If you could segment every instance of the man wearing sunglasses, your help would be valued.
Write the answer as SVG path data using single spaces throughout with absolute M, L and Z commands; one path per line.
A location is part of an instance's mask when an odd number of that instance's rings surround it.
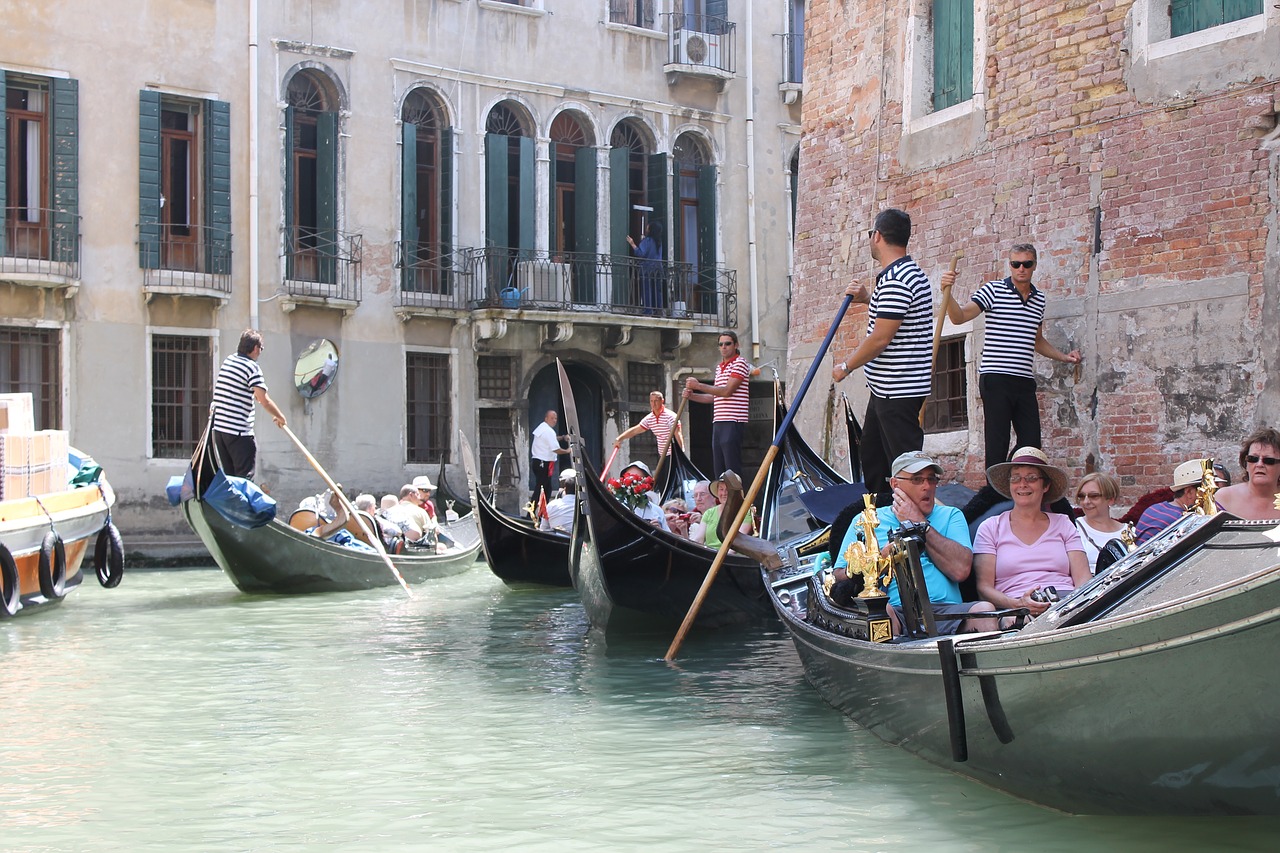
M 940 277 L 944 303 L 951 323 L 958 325 L 971 321 L 981 313 L 986 312 L 986 325 L 979 371 L 979 394 L 983 402 L 985 459 L 987 469 L 1006 461 L 1010 448 L 1010 432 L 1016 432 L 1016 446 L 1042 447 L 1040 418 L 1032 356 L 1037 352 L 1056 361 L 1073 364 L 1082 361 L 1079 350 L 1064 353 L 1045 339 L 1042 331 L 1047 297 L 1031 282 L 1038 259 L 1036 248 L 1025 242 L 1012 247 L 1009 254 L 1010 275 L 1001 281 L 988 281 L 974 292 L 969 303 L 962 305 L 960 299 L 947 299 L 957 274 L 947 271 Z M 1002 499 L 988 485 L 983 491 L 994 502 Z
M 1280 432 L 1272 428 L 1260 428 L 1245 438 L 1241 446 L 1239 461 L 1245 472 L 1244 482 L 1221 489 L 1215 493 L 1215 500 L 1222 509 L 1244 519 L 1255 520 L 1280 519 L 1280 509 L 1276 505 L 1280 489 Z

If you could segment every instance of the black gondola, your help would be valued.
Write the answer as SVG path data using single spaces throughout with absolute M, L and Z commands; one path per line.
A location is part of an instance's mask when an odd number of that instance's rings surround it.
M 435 503 L 438 509 L 453 510 L 459 517 L 464 516 L 473 511 L 473 506 L 470 498 L 461 496 L 453 489 L 448 484 L 444 459 L 442 457 L 436 482 L 436 496 Z

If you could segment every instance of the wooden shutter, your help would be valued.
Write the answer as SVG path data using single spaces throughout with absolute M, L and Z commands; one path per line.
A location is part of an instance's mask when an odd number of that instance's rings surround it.
M 519 144 L 519 248 L 526 257 L 531 257 L 535 246 L 534 211 L 535 213 L 534 140 L 527 137 L 519 137 Z
M 934 74 L 933 107 L 935 111 L 972 99 L 973 57 L 973 0 L 933 0 L 933 52 Z
M 52 181 L 54 246 L 53 259 L 60 262 L 75 262 L 78 258 L 78 191 L 78 80 L 55 78 L 52 82 L 53 106 L 53 136 Z
M 439 137 L 439 155 L 440 165 L 437 182 L 439 197 L 439 234 L 441 266 L 441 285 L 445 294 L 452 294 L 453 202 L 453 153 L 454 135 L 451 128 L 442 128 Z
M 295 178 L 294 127 L 295 107 L 286 105 L 284 119 L 284 150 L 285 166 L 283 207 L 285 231 L 285 249 L 286 269 L 285 278 L 292 281 L 295 277 L 295 268 L 296 236 L 294 232 Z M 251 246 L 249 251 L 253 251 L 257 248 Z
M 576 252 L 594 254 L 597 250 L 597 218 L 598 156 L 596 147 L 586 146 L 578 149 L 575 154 L 575 242 L 573 248 Z
M 161 157 L 160 121 L 161 99 L 159 92 L 142 90 L 139 95 L 139 264 L 142 269 L 157 269 L 161 264 Z
M 557 145 L 553 140 L 548 146 L 549 197 L 548 202 L 548 250 L 553 253 L 561 249 L 557 244 L 558 207 L 557 190 Z M 563 250 L 569 250 L 566 245 Z
M 417 174 L 416 125 L 405 120 L 402 124 L 401 155 L 402 190 L 401 233 L 401 287 L 405 290 L 413 290 L 416 274 L 413 265 L 417 257 L 417 246 L 419 238 L 417 223 Z
M 697 190 L 698 194 L 698 248 L 699 284 L 708 292 L 703 296 L 702 309 L 708 313 L 716 313 L 716 271 L 717 257 L 716 234 L 716 199 L 715 195 L 717 174 L 717 167 L 713 165 L 698 166 Z
M 629 172 L 630 148 L 618 147 L 609 150 L 610 175 L 609 179 L 610 191 L 609 203 L 610 217 L 609 249 L 611 256 L 611 300 L 614 305 L 625 305 L 629 291 L 628 272 L 630 268 L 629 247 L 627 240 L 630 221 L 630 197 Z
M 7 206 L 7 114 L 4 105 L 7 101 L 6 75 L 4 70 L 0 68 L 0 256 L 5 255 L 5 222 Z
M 1169 11 L 1171 16 L 1170 31 L 1171 37 L 1177 37 L 1262 13 L 1262 0 L 1172 0 Z
M 507 247 L 509 228 L 509 217 L 507 187 L 509 141 L 506 135 L 487 133 L 485 137 L 486 205 L 486 234 L 485 245 L 491 247 Z
M 206 271 L 222 276 L 230 273 L 232 226 L 231 195 L 230 106 L 227 102 L 209 100 L 204 103 L 204 160 L 203 164 L 205 221 L 208 237 Z
M 319 282 L 331 284 L 336 283 L 336 256 L 339 249 L 336 228 L 337 114 L 333 112 L 325 112 L 317 114 L 317 145 L 316 186 L 319 276 Z

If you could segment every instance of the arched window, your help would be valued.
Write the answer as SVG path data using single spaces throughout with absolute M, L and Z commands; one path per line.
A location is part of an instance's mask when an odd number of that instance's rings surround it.
M 532 252 L 534 246 L 534 153 L 533 140 L 515 105 L 502 101 L 491 109 L 486 122 L 486 244 L 490 247 L 507 250 L 510 255 L 520 251 Z
M 337 102 L 328 83 L 318 72 L 303 70 L 296 74 L 289 83 L 286 95 L 286 205 L 286 277 L 291 280 L 331 283 L 336 282 L 337 216 Z
M 446 113 L 434 96 L 425 89 L 416 89 L 407 96 L 402 109 L 402 239 L 401 244 L 402 288 L 406 291 L 444 295 L 452 293 L 451 270 L 453 220 L 452 175 L 453 133 L 446 121 Z
M 673 226 L 671 236 L 675 260 L 681 264 L 690 302 L 697 313 L 716 313 L 717 264 L 715 193 L 717 174 L 705 142 L 696 134 L 685 132 L 678 137 L 673 148 Z

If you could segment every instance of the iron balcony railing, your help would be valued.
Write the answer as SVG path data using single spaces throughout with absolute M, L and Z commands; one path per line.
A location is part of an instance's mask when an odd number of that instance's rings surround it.
M 395 307 L 424 308 L 447 308 L 466 309 L 472 298 L 472 270 L 475 264 L 473 251 L 434 243 L 407 244 L 397 240 L 395 265 L 399 272 L 400 285 L 395 298 Z
M 18 273 L 42 273 L 77 280 L 80 274 L 80 248 L 79 215 L 65 210 L 10 205 L 4 212 L 3 227 L 0 231 L 0 271 Z
M 686 14 L 681 12 L 664 13 L 668 38 L 668 65 L 692 66 L 694 70 L 703 69 L 709 72 L 718 72 L 714 76 L 734 73 L 736 69 L 735 38 L 736 24 L 716 16 Z
M 144 271 L 144 287 L 190 287 L 226 294 L 232 291 L 232 234 L 223 228 L 204 226 L 158 226 L 154 223 L 139 223 L 139 261 Z M 156 237 L 142 237 L 149 232 L 159 233 Z
M 359 302 L 361 298 L 362 235 L 345 233 L 336 230 L 295 227 L 286 233 L 285 250 L 286 272 L 285 290 L 292 296 L 340 299 L 344 301 Z
M 784 66 L 783 73 L 783 83 L 803 84 L 804 40 L 804 33 L 782 33 Z
M 472 308 L 567 310 L 691 320 L 696 326 L 735 327 L 737 320 L 736 272 L 718 267 L 648 261 L 633 257 L 584 253 L 552 253 L 493 247 L 472 250 Z

